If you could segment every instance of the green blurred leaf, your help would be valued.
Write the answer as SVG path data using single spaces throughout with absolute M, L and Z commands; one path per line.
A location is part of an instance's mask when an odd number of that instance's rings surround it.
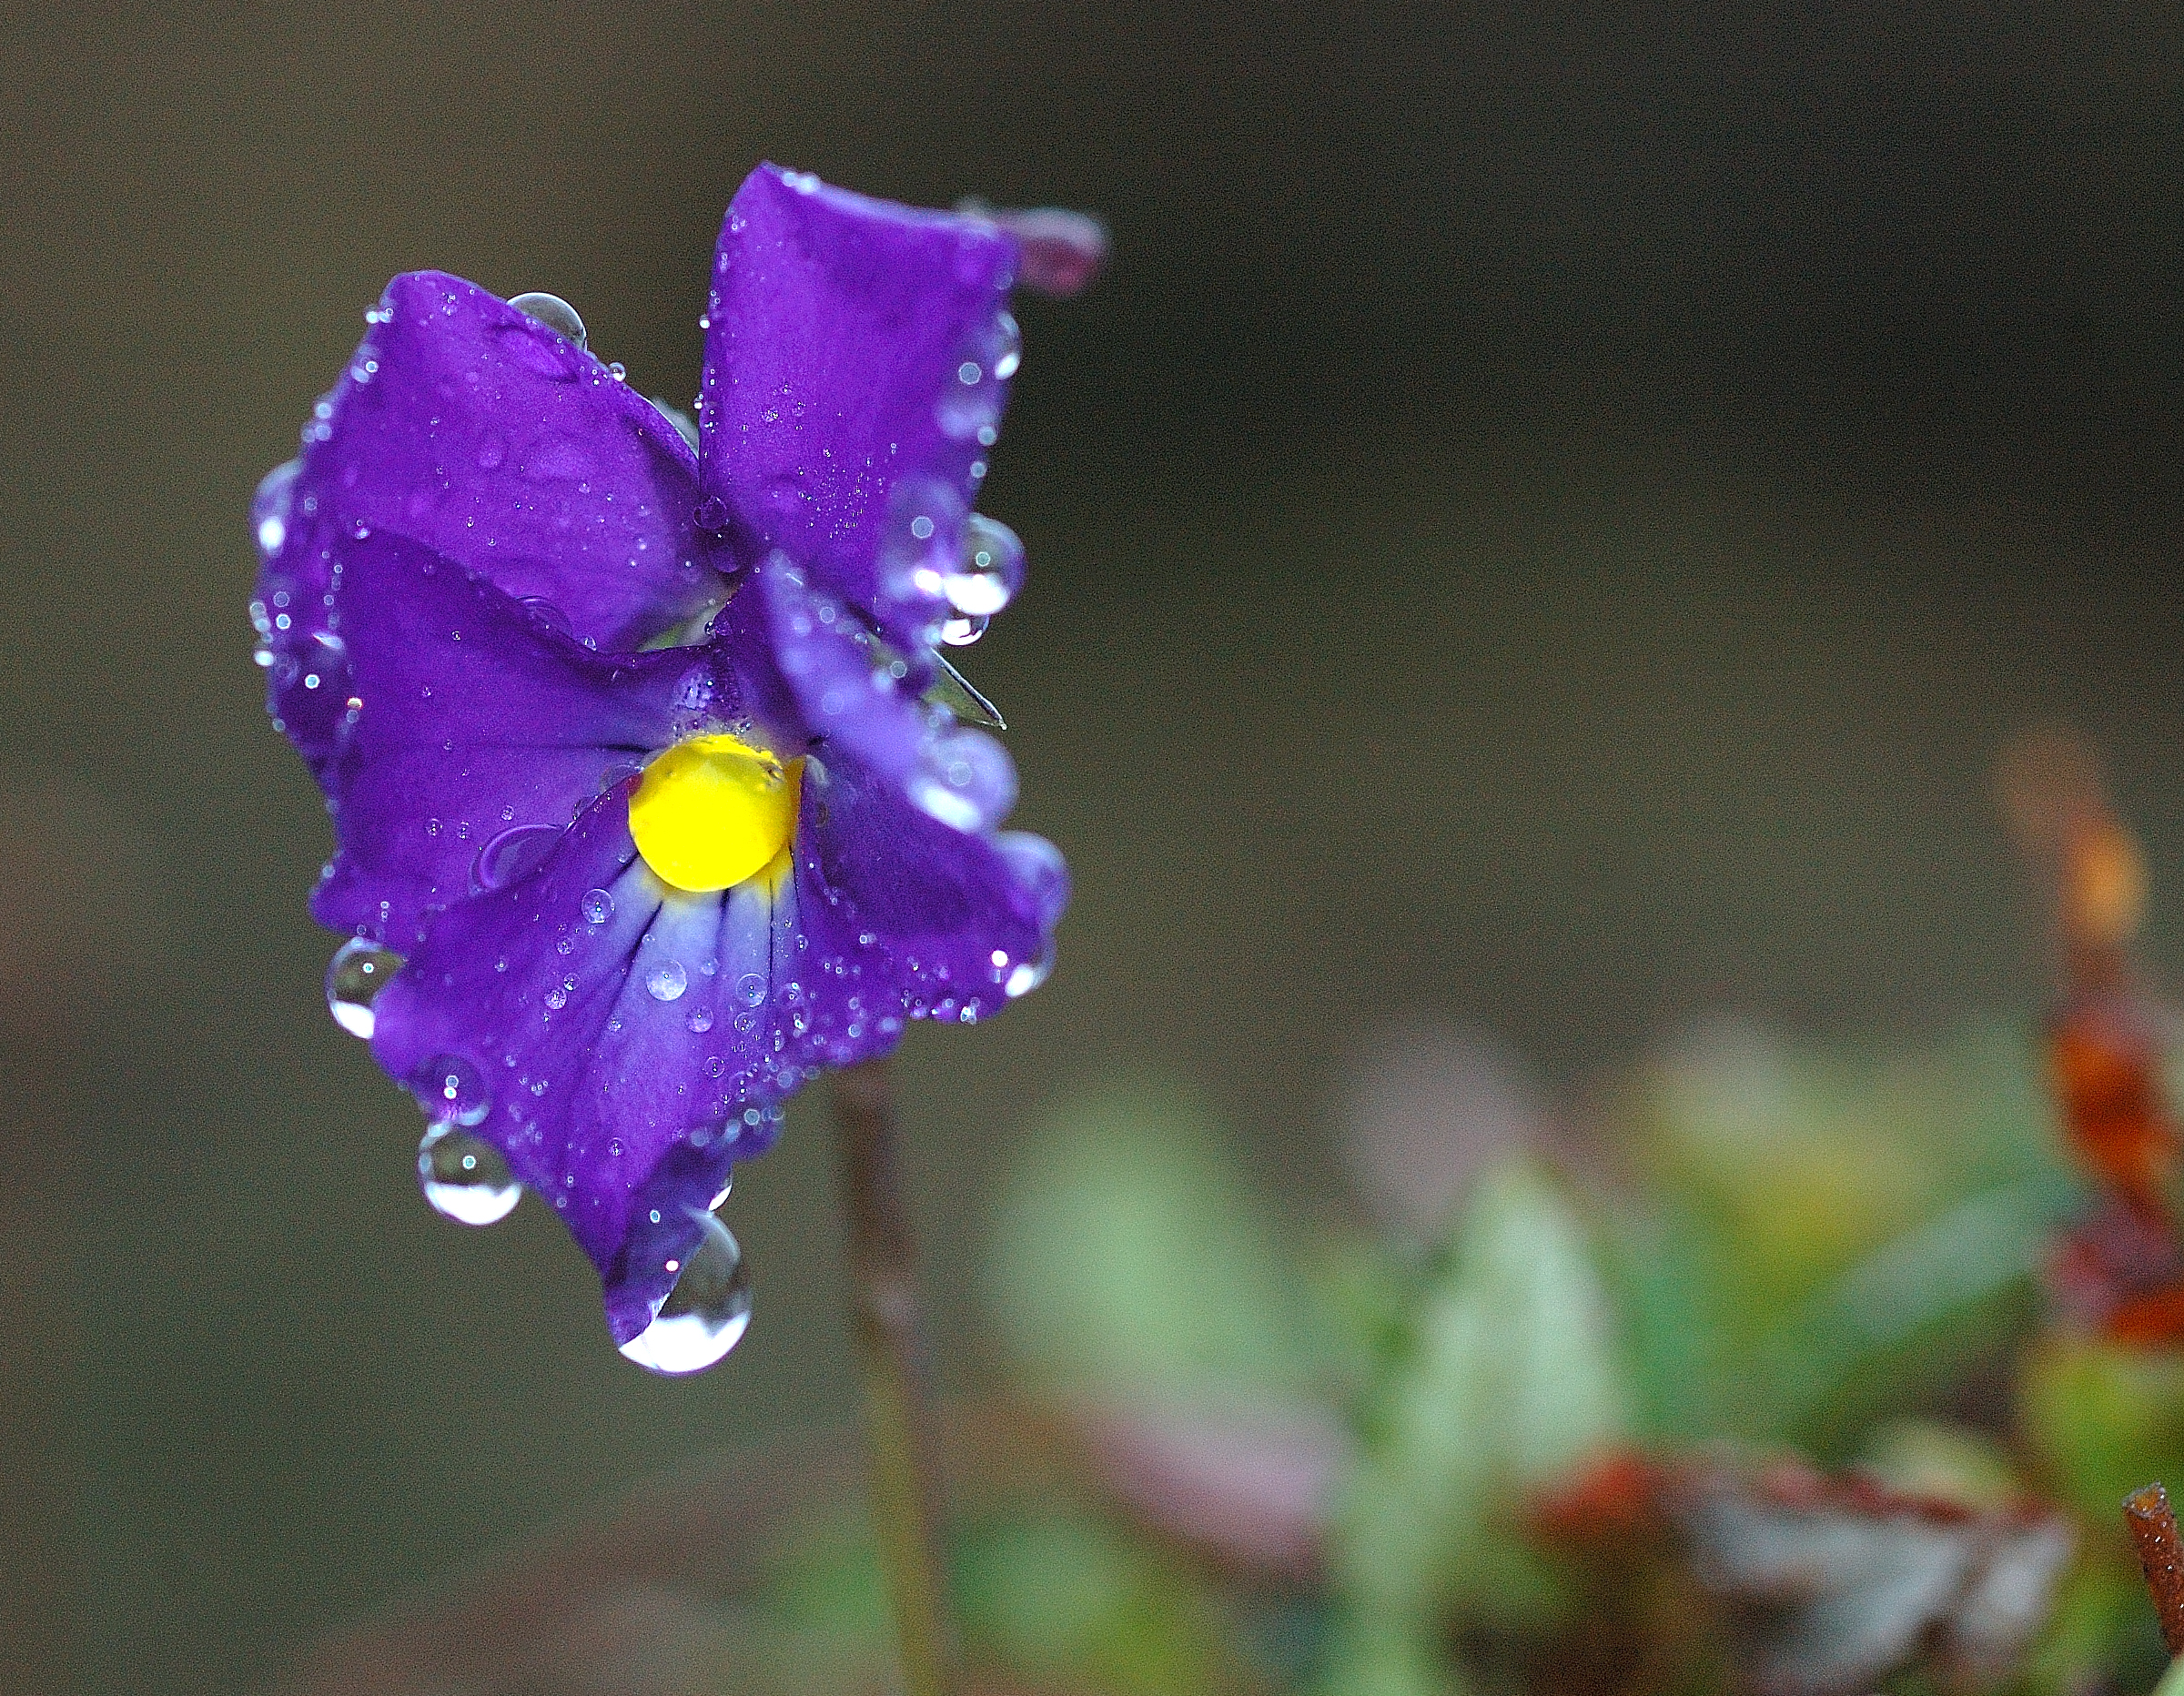
M 967 1631 L 976 1649 L 1035 1681 L 1063 1681 L 1117 1696 L 1205 1696 L 1242 1688 L 1244 1679 L 1228 1645 L 1234 1626 L 1210 1591 L 1179 1563 L 1119 1534 L 1108 1524 L 1080 1514 L 1051 1513 L 991 1523 L 967 1540 L 956 1565 Z
M 1030 1142 L 1002 1194 L 986 1269 L 991 1306 L 1015 1354 L 1039 1387 L 1124 1399 L 1305 1388 L 1328 1359 L 1328 1324 L 1316 1286 L 1316 1258 L 1279 1244 L 1276 1231 L 1201 1108 L 1184 1095 L 1138 1089 L 1095 1095 L 1070 1106 Z
M 1865 1421 L 1899 1408 L 2023 1324 L 2031 1277 L 2051 1227 L 2070 1205 L 2075 1186 L 2055 1154 L 2047 1105 L 2021 1036 L 1995 1027 L 1907 1055 L 1796 1049 L 1743 1026 L 1722 1026 L 1646 1071 L 1625 1096 L 1618 1124 L 1656 1190 L 1652 1205 L 1617 1218 L 1611 1262 L 1633 1332 L 1635 1376 L 1649 1430 L 1677 1440 L 1731 1435 L 1759 1440 L 1796 1440 L 1830 1454 Z
M 1612 1339 L 1607 1299 L 1574 1212 L 1558 1188 L 1529 1159 L 1509 1157 L 1481 1175 L 1441 1267 L 1418 1292 L 1403 1347 L 1391 1359 L 1367 1420 L 1364 1453 L 1334 1529 L 1333 1577 L 1345 1613 L 1330 1651 L 1325 1688 L 1400 1696 L 1460 1688 L 1435 1651 L 1451 1616 L 1525 1627 L 1553 1618 L 1562 1599 L 1555 1574 L 1517 1536 L 1512 1519 L 1526 1490 L 1552 1482 L 1626 1430 L 1628 1395 Z
M 2096 1339 L 2053 1336 L 2043 1339 L 2027 1358 L 2021 1386 L 2023 1431 L 2064 1496 L 2099 1526 L 2120 1532 L 2120 1503 L 2125 1494 L 2154 1480 L 2184 1486 L 2184 1353 L 2119 1346 Z
M 954 1588 L 970 1656 L 1040 1688 L 1099 1692 L 1103 1696 L 1216 1696 L 1253 1687 L 1233 1644 L 1238 1634 L 1220 1597 L 1180 1560 L 1126 1535 L 1103 1519 L 1067 1504 L 1030 1506 L 958 1526 L 951 1556 Z M 814 1527 L 778 1563 L 764 1591 L 769 1620 L 784 1640 L 806 1642 L 834 1668 L 885 1667 L 892 1647 L 890 1619 L 875 1547 L 862 1516 L 847 1516 Z

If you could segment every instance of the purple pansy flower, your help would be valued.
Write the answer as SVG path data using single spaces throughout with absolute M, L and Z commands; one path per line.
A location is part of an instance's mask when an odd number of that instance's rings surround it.
M 334 1010 L 429 1114 L 420 1170 L 437 1206 L 473 1223 L 500 1216 L 526 1186 L 555 1207 L 600 1270 L 613 1338 L 648 1366 L 683 1370 L 719 1357 L 743 1326 L 733 1241 L 712 1217 L 733 1163 L 770 1145 L 784 1098 L 822 1070 L 886 1053 L 912 1017 L 974 1022 L 1043 979 L 1067 888 L 1060 856 L 1040 838 L 997 829 L 1016 797 L 1013 767 L 996 742 L 957 720 L 983 709 L 934 648 L 975 634 L 1017 587 L 1022 555 L 1006 530 L 970 511 L 1018 352 L 1006 301 L 1018 245 L 992 219 L 908 210 L 766 167 L 746 180 L 727 214 L 712 286 L 699 419 L 693 431 L 587 352 L 574 314 L 545 297 L 508 304 L 456 278 L 419 272 L 391 282 L 342 381 L 315 409 L 299 458 L 267 478 L 255 513 L 264 565 L 254 606 L 273 714 L 324 787 L 339 844 L 312 902 L 320 922 L 350 934 L 329 975 Z

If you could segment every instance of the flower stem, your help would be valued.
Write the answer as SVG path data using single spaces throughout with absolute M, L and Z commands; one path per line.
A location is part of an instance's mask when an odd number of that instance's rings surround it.
M 945 1573 L 936 1441 L 916 1285 L 915 1257 L 902 1184 L 890 1064 L 884 1058 L 845 1068 L 835 1078 L 834 1095 L 848 1226 L 848 1262 L 854 1335 L 864 1380 L 874 1522 L 898 1636 L 905 1696 L 955 1696 L 960 1685 L 958 1640 Z

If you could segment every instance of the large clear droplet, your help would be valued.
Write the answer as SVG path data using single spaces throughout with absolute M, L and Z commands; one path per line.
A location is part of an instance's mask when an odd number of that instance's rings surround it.
M 647 1328 L 620 1347 L 622 1354 L 650 1371 L 668 1377 L 693 1373 L 714 1365 L 735 1347 L 748 1328 L 753 1306 L 752 1285 L 736 1239 L 716 1217 L 692 1210 L 702 1224 L 702 1235 L 680 1269 L 674 1286 Z
M 671 960 L 657 965 L 647 974 L 646 986 L 649 994 L 655 1001 L 670 1003 L 679 998 L 685 993 L 688 983 L 687 971 L 680 962 Z
M 552 294 L 544 292 L 528 292 L 511 298 L 508 305 L 558 333 L 580 348 L 586 345 L 586 330 L 581 317 L 570 303 Z
M 342 1029 L 360 1038 L 371 1039 L 377 1025 L 371 1004 L 381 989 L 400 969 L 404 956 L 366 939 L 353 937 L 336 950 L 326 973 L 326 994 L 330 1014 Z
M 418 1165 L 420 1186 L 429 1204 L 444 1217 L 467 1226 L 480 1227 L 499 1222 L 511 1211 L 521 1197 L 521 1187 L 497 1148 L 464 1130 L 444 1122 L 429 1127 L 419 1146 Z

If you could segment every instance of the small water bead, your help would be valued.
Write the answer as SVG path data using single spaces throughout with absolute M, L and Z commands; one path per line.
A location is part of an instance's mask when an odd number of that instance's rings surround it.
M 738 997 L 748 1006 L 756 1007 L 765 999 L 766 990 L 765 980 L 757 974 L 744 974 L 738 978 L 735 987 Z
M 565 616 L 555 602 L 542 597 L 523 597 L 518 603 L 528 615 L 534 627 L 565 636 L 572 634 Z
M 592 888 L 585 893 L 580 901 L 580 908 L 586 922 L 594 925 L 604 924 L 612 915 L 614 910 L 614 902 L 612 893 L 603 888 Z
M 560 838 L 561 832 L 555 826 L 531 823 L 503 830 L 488 840 L 476 856 L 471 872 L 472 883 L 482 893 L 504 889 L 538 869 Z
M 686 1016 L 686 1026 L 693 1034 L 703 1034 L 712 1030 L 714 1021 L 714 1015 L 711 1008 L 702 1006 L 693 1008 Z
M 476 1126 L 488 1116 L 491 1097 L 475 1065 L 460 1055 L 443 1055 L 435 1057 L 420 1069 L 414 1089 L 432 1117 L 463 1126 Z
M 982 514 L 972 514 L 966 523 L 964 560 L 958 570 L 945 578 L 942 588 L 951 606 L 967 618 L 991 617 L 1006 607 L 1023 583 L 1025 550 L 1011 529 Z
M 279 553 L 286 542 L 295 482 L 300 471 L 299 461 L 291 459 L 274 468 L 259 483 L 253 498 L 253 513 L 257 540 L 261 555 L 268 560 Z
M 1037 988 L 1050 974 L 1054 964 L 1052 950 L 1038 961 L 1020 963 L 1011 971 L 1004 986 L 1005 994 L 1011 999 L 1018 998 Z
M 981 350 L 993 378 L 1005 381 L 1014 376 L 1021 365 L 1022 339 L 1020 328 L 1012 314 L 1005 310 L 996 315 L 990 327 L 985 345 Z
M 371 1004 L 383 987 L 400 969 L 405 957 L 365 938 L 351 938 L 336 951 L 326 972 L 326 994 L 330 1014 L 340 1028 L 360 1038 L 371 1039 L 377 1025 Z
M 652 969 L 646 979 L 647 991 L 654 1000 L 663 1003 L 671 1003 L 678 999 L 686 992 L 689 974 L 680 962 L 670 960 Z
M 621 1346 L 620 1353 L 646 1369 L 665 1377 L 698 1372 L 715 1364 L 734 1348 L 748 1328 L 753 1307 L 753 1291 L 747 1267 L 734 1237 L 716 1217 L 691 1210 L 701 1225 L 701 1236 L 678 1271 L 675 1284 L 645 1330 Z
M 419 1146 L 418 1166 L 420 1186 L 429 1204 L 444 1217 L 467 1226 L 490 1226 L 507 1216 L 520 1199 L 522 1188 L 497 1148 L 463 1130 L 441 1122 L 428 1128 Z
M 529 292 L 511 298 L 508 305 L 558 333 L 581 348 L 586 344 L 586 330 L 581 317 L 571 304 L 551 293 Z

